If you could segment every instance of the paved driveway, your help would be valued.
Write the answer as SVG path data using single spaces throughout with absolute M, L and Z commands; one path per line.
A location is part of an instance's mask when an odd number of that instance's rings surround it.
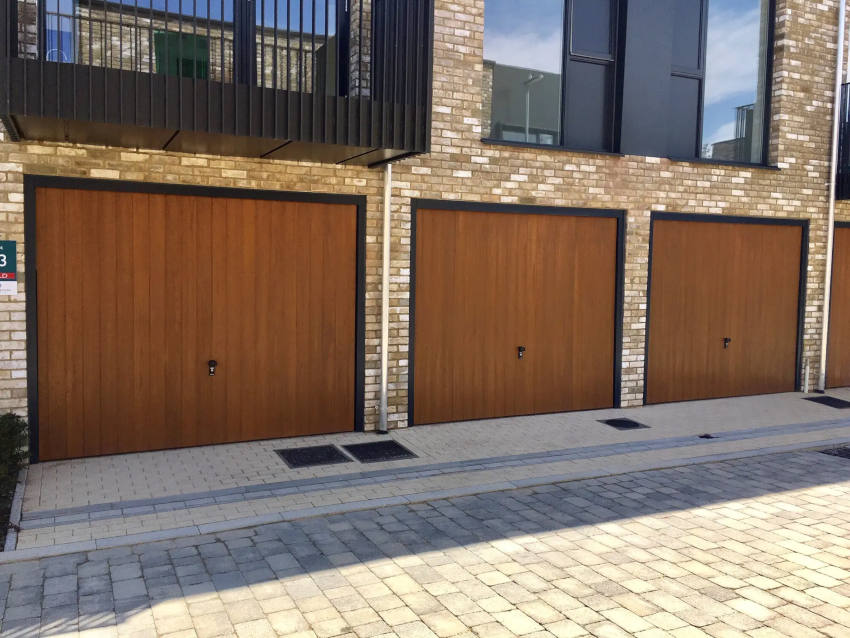
M 760 457 L 473 496 L 257 527 L 224 534 L 112 549 L 0 566 L 4 610 L 2 635 L 171 636 L 383 636 L 420 637 L 583 636 L 725 636 L 769 637 L 850 636 L 850 460 L 809 452 Z
M 20 535 L 11 534 L 6 548 L 25 552 L 22 558 L 39 558 L 36 549 L 48 547 L 56 553 L 85 551 L 235 529 L 314 516 L 500 490 L 608 475 L 612 472 L 640 471 L 772 452 L 776 453 L 850 442 L 850 423 L 845 412 L 806 400 L 798 393 L 660 405 L 624 410 L 601 410 L 418 427 L 394 431 L 390 436 L 417 454 L 415 458 L 364 464 L 353 462 L 298 469 L 288 468 L 274 449 L 324 444 L 339 445 L 377 441 L 373 433 L 355 433 L 202 447 L 36 464 L 30 467 L 24 493 Z M 615 417 L 633 418 L 649 427 L 621 431 L 598 421 Z M 850 389 L 833 392 L 835 396 L 850 399 Z M 699 438 L 707 432 L 717 438 Z

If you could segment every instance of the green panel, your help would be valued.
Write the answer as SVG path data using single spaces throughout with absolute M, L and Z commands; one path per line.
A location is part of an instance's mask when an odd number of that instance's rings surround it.
M 209 59 L 209 44 L 206 37 L 193 34 L 189 34 L 170 31 L 159 31 L 154 34 L 155 62 L 155 72 L 168 75 L 202 79 L 208 79 Z

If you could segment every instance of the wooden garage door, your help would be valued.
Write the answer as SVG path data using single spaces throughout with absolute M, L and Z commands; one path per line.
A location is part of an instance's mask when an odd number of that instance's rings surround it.
M 614 405 L 615 324 L 618 222 L 617 218 L 432 210 L 418 210 L 416 224 L 414 422 L 418 424 L 607 407 Z M 521 360 L 518 355 L 519 346 L 526 348 Z
M 797 350 L 802 226 L 668 220 L 658 219 L 653 224 L 647 387 L 647 402 L 651 403 L 795 391 Z
M 835 230 L 833 260 L 833 270 L 831 292 L 828 356 L 827 361 L 827 387 L 850 387 L 850 226 L 837 226 Z
M 356 206 L 154 194 L 39 188 L 36 195 L 38 402 L 39 459 L 44 460 L 352 430 L 355 410 Z M 215 376 L 208 375 L 208 360 L 218 361 Z

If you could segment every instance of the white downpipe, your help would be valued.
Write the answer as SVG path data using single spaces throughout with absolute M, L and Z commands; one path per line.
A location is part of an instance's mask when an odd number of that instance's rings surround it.
M 383 219 L 383 228 L 381 298 L 381 343 L 380 347 L 381 357 L 381 379 L 379 417 L 379 433 L 388 433 L 388 360 L 389 338 L 389 309 L 390 301 L 389 290 L 390 286 L 391 242 L 391 202 L 392 180 L 392 165 L 388 163 L 385 167 L 384 184 Z
M 825 390 L 830 306 L 833 263 L 834 225 L 835 215 L 837 167 L 838 161 L 838 148 L 840 125 L 841 92 L 843 77 L 844 47 L 846 11 L 846 0 L 840 0 L 839 13 L 837 59 L 835 74 L 833 114 L 833 125 L 831 147 L 830 177 L 829 188 L 829 205 L 827 235 L 826 260 L 825 282 L 818 389 L 821 393 Z

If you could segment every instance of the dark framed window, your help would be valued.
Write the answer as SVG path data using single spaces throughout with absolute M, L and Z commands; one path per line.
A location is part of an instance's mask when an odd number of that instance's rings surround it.
M 700 157 L 714 160 L 757 163 L 766 162 L 769 99 L 773 8 L 769 0 L 710 0 L 707 4 L 705 38 L 706 57 L 701 124 Z
M 537 0 L 531 3 L 523 3 L 522 10 L 518 12 L 516 0 L 488 0 L 485 4 L 485 59 L 484 63 L 485 135 L 499 140 L 540 144 L 561 145 L 561 104 L 563 57 L 564 0 Z
M 618 2 L 610 0 L 567 0 L 566 29 L 568 45 L 566 60 L 564 96 L 564 145 L 573 148 L 596 150 L 613 150 L 613 131 L 616 101 L 615 75 L 616 69 Z
M 523 5 L 519 12 L 515 0 L 487 0 L 485 4 L 484 117 L 484 134 L 488 138 L 507 142 L 576 147 L 597 150 L 610 150 L 612 144 L 613 102 L 615 91 L 616 28 L 619 0 L 541 0 Z
M 44 59 L 51 62 L 74 63 L 77 59 L 77 49 L 76 0 L 47 0 L 39 6 L 42 13 L 43 34 L 42 36 Z
M 697 159 L 756 164 L 766 164 L 774 10 L 774 0 L 546 0 L 522 5 L 522 12 L 512 0 L 485 0 L 483 131 L 486 140 L 522 144 L 546 145 L 579 150 L 606 151 L 689 160 Z

